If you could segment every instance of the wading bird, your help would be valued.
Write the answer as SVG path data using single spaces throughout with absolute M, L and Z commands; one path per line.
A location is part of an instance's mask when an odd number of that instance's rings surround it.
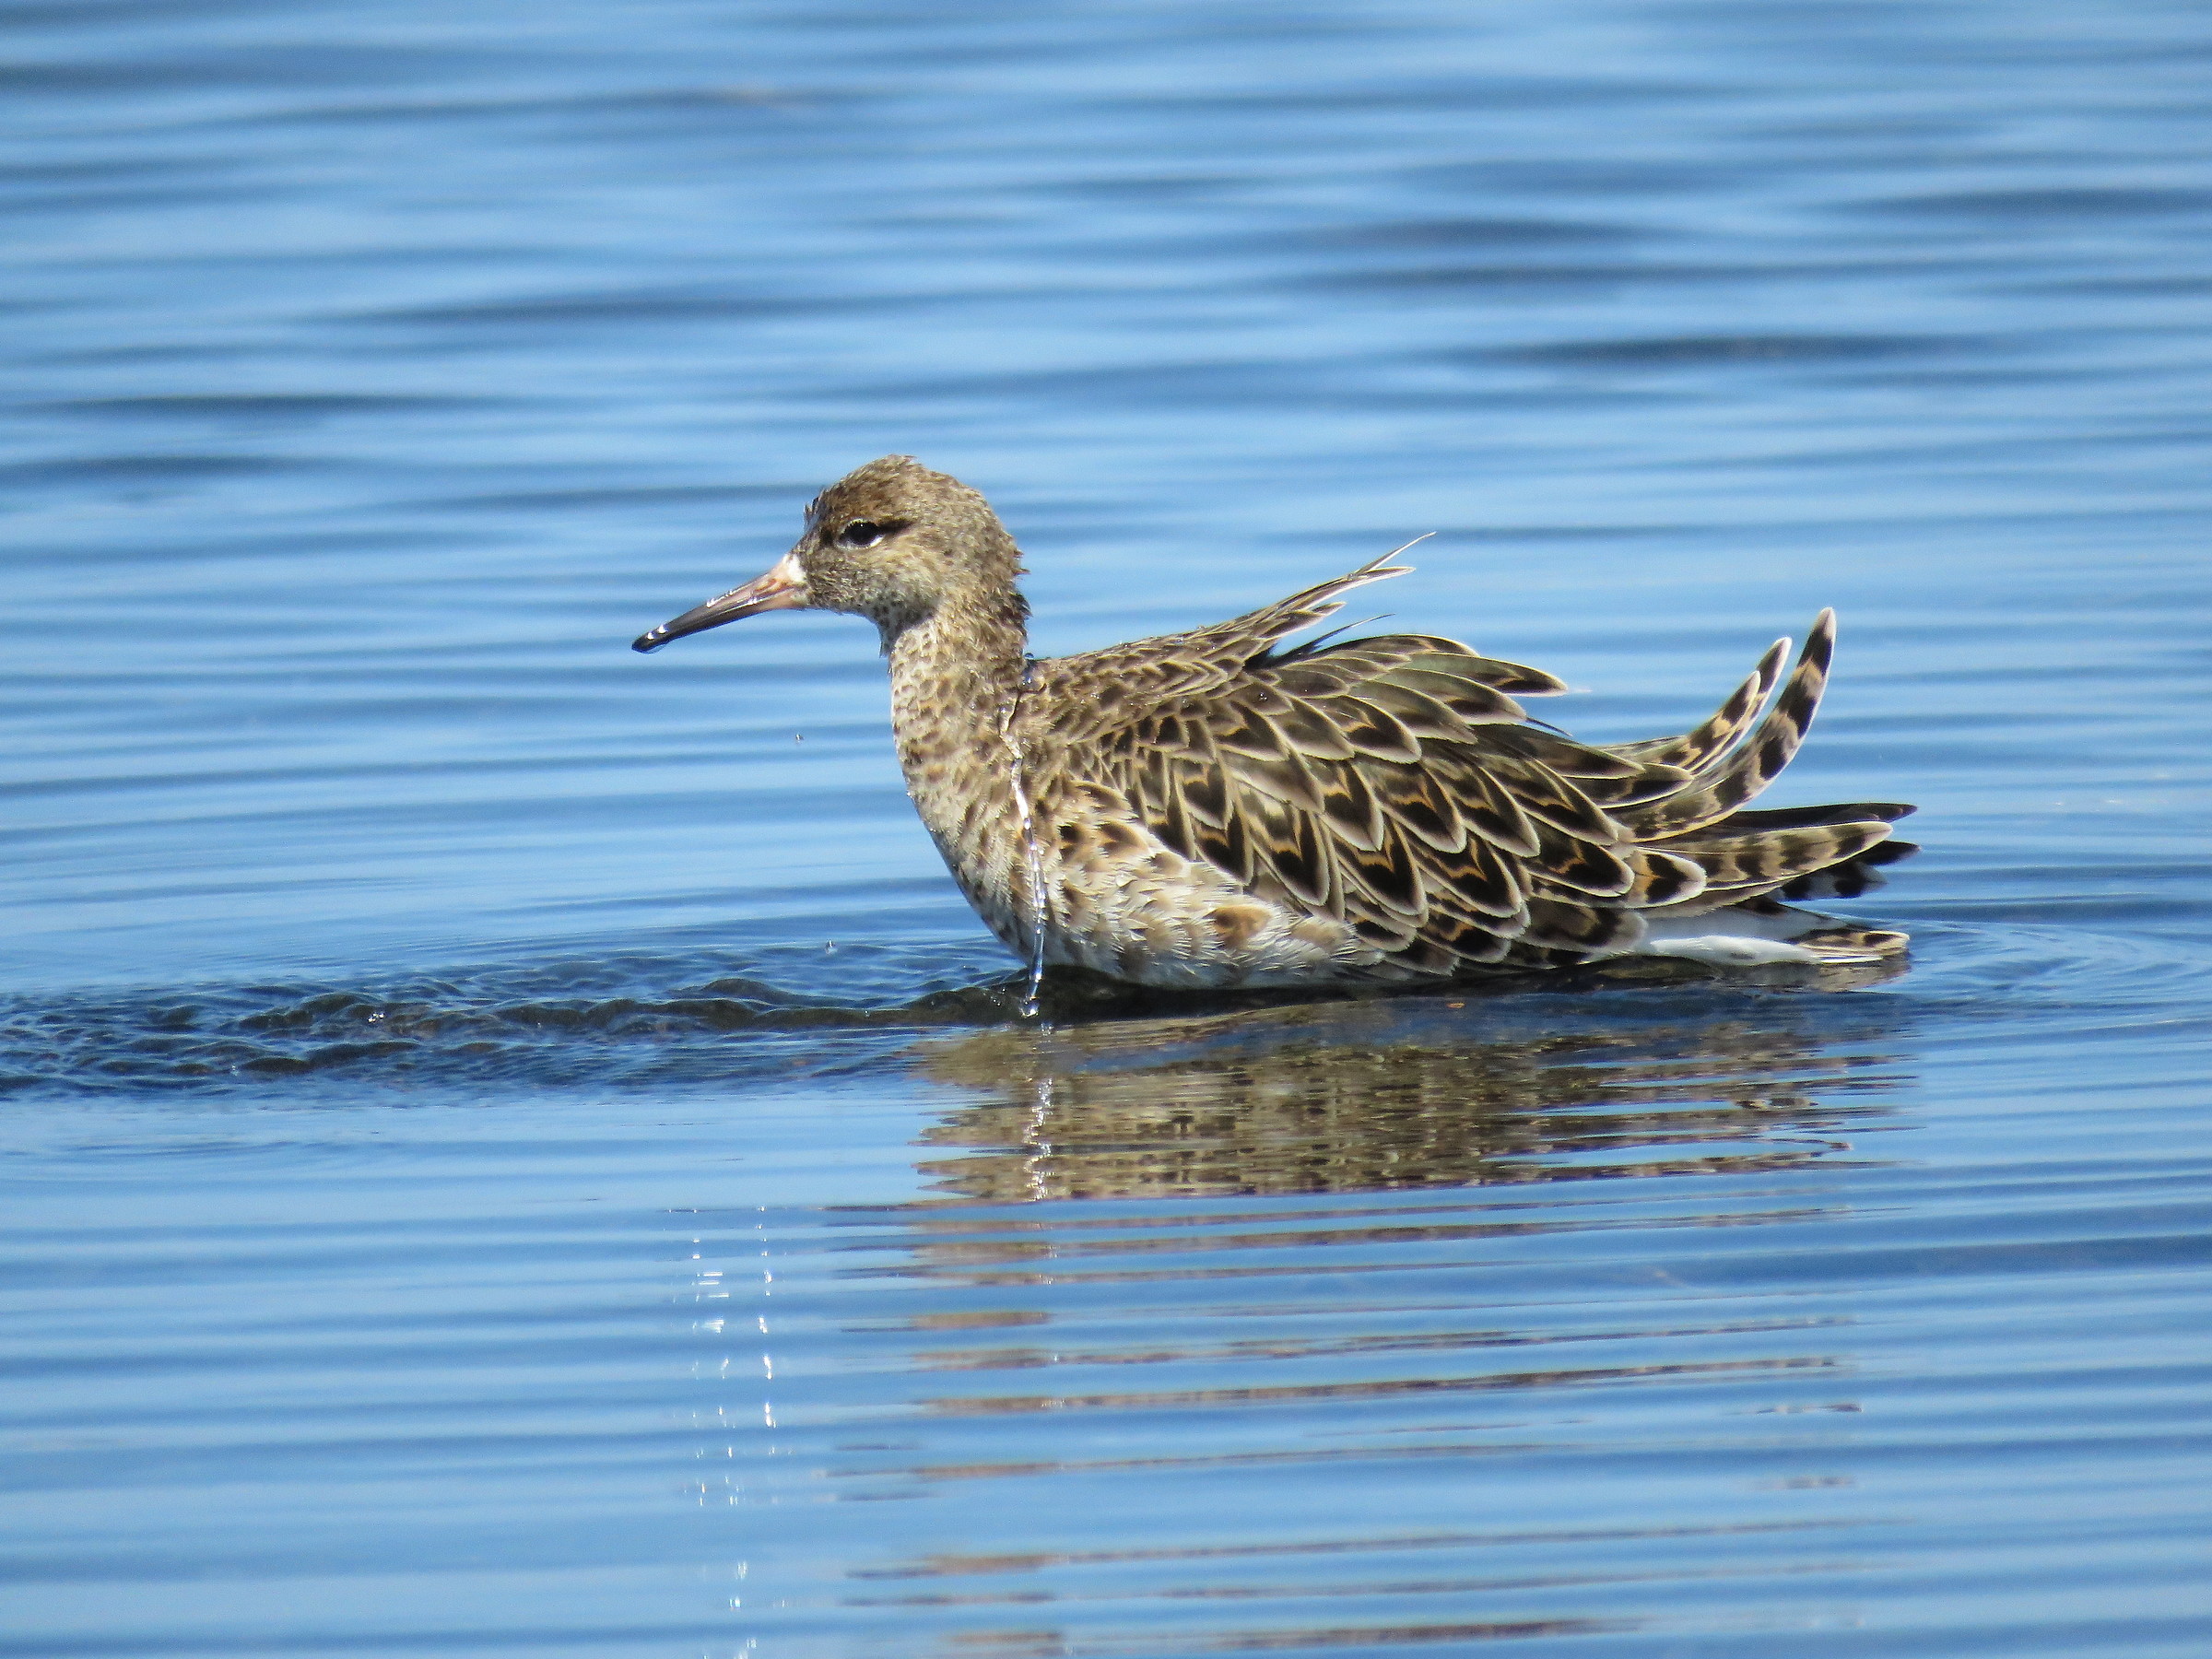
M 1914 850 L 1888 837 L 1910 806 L 1882 803 L 1746 811 L 1797 751 L 1826 684 L 1835 631 L 1824 611 L 1784 678 L 1789 641 L 1778 641 L 1712 717 L 1686 735 L 1610 746 L 1585 745 L 1528 717 L 1518 700 L 1566 689 L 1554 677 L 1430 634 L 1282 642 L 1337 612 L 1348 590 L 1407 571 L 1385 557 L 1230 621 L 1072 656 L 1029 657 L 1019 549 L 980 492 L 902 455 L 862 465 L 813 500 L 800 541 L 767 572 L 637 639 L 638 651 L 770 610 L 811 607 L 863 616 L 877 624 L 889 665 L 893 729 L 909 791 L 957 882 L 995 935 L 1033 964 L 1069 964 L 1143 985 L 1198 989 L 1431 982 L 1646 953 L 1724 961 L 1865 961 L 1901 952 L 1906 937 L 1784 905 L 1782 899 L 1855 892 L 1879 881 L 1870 868 Z

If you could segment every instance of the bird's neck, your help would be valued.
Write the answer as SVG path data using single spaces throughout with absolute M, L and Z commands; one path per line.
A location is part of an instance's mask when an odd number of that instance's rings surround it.
M 1009 604 L 944 607 L 886 640 L 891 679 L 893 727 L 910 795 L 957 879 L 994 929 L 1009 940 L 1017 922 L 1012 870 L 1020 837 L 1020 810 L 1013 782 L 1017 764 L 1014 724 L 1027 665 L 1025 606 L 1011 594 Z
M 894 721 L 901 730 L 933 727 L 949 733 L 976 729 L 995 734 L 1027 667 L 1026 606 L 1017 594 L 943 605 L 925 617 L 895 629 L 885 628 L 885 653 L 889 659 Z
M 894 634 L 887 629 L 886 651 L 889 659 L 893 724 L 899 736 L 900 758 L 919 805 L 923 798 L 919 771 L 949 765 L 994 772 L 1004 771 L 1005 728 L 1027 667 L 1025 607 L 1018 595 L 1008 595 L 1009 603 L 947 604 Z

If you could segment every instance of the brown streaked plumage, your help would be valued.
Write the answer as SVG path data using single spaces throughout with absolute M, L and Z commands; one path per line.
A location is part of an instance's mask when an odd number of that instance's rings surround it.
M 1906 806 L 1873 804 L 1771 811 L 1744 809 L 1790 762 L 1808 728 L 1831 665 L 1833 617 L 1824 611 L 1785 677 L 1787 641 L 1778 642 L 1709 721 L 1683 735 L 1609 747 L 1585 745 L 1530 720 L 1518 700 L 1565 689 L 1556 678 L 1432 635 L 1392 635 L 1282 647 L 1281 641 L 1335 614 L 1350 589 L 1406 571 L 1385 557 L 1233 620 L 1062 659 L 1030 660 L 1018 547 L 979 492 L 900 455 L 861 466 L 815 499 L 799 543 L 768 573 L 645 634 L 637 650 L 769 609 L 812 606 L 875 620 L 890 664 L 893 726 L 911 795 L 961 888 L 1001 940 L 1026 959 L 1041 915 L 1044 959 L 1150 985 L 1197 988 L 1441 981 L 1498 967 L 1554 967 L 1636 951 L 1732 960 L 1862 960 L 1901 951 L 1905 937 L 1793 910 L 1777 900 L 1879 884 L 1872 868 L 1914 850 L 1888 837 Z

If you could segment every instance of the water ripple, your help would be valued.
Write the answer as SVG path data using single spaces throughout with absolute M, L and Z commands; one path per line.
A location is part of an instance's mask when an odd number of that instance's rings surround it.
M 2205 1151 L 2207 710 L 2205 16 L 2191 6 L 1341 7 L 607 6 L 88 0 L 7 7 L 9 309 L 0 861 L 0 1342 L 10 1615 L 0 1654 L 1141 1655 L 1280 1651 L 2179 1659 L 2206 1652 L 2212 1159 Z M 1686 728 L 1782 629 L 1838 606 L 1839 671 L 1787 799 L 1915 799 L 1926 853 L 1853 910 L 1914 933 L 1908 963 L 1841 975 L 1641 967 L 1396 997 L 1178 1001 L 1061 977 L 1034 1025 L 900 795 L 873 634 L 843 618 L 774 617 L 644 663 L 638 629 L 766 568 L 821 482 L 884 451 L 913 451 L 986 487 L 1024 544 L 1043 653 L 1214 621 L 1435 529 L 1399 624 L 1462 634 L 1585 687 L 1558 716 L 1606 742 Z

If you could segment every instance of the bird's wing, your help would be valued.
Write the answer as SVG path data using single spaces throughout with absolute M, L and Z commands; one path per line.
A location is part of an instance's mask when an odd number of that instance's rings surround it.
M 1281 641 L 1326 620 L 1344 609 L 1344 594 L 1369 583 L 1409 573 L 1411 567 L 1389 563 L 1404 548 L 1230 620 L 1182 633 L 1147 639 L 1036 665 L 1036 674 L 1064 693 L 1053 700 L 1065 714 L 1060 735 L 1079 741 L 1105 735 L 1182 701 L 1229 694 L 1258 666 L 1312 658 L 1324 651 L 1326 637 L 1284 653 L 1276 650 Z M 1564 684 L 1541 671 L 1478 656 L 1455 641 L 1436 641 L 1465 660 L 1462 665 L 1496 689 L 1526 696 L 1563 692 Z
M 1550 675 L 1487 658 L 1447 638 L 1399 634 L 1272 653 L 1273 641 L 1334 613 L 1338 593 L 1397 571 L 1374 565 L 1200 633 L 1041 664 L 1056 711 L 1083 710 L 1053 736 L 1069 774 L 1112 790 L 1163 844 L 1265 896 L 1347 923 L 1368 947 L 1419 973 L 1539 953 L 1588 954 L 1631 946 L 1644 931 L 1640 912 L 1678 906 L 1676 914 L 1736 901 L 1863 853 L 1889 832 L 1886 816 L 1870 811 L 1837 823 L 1732 826 L 1728 821 L 1794 755 L 1824 683 L 1833 628 L 1824 615 L 1779 697 L 1771 696 L 1783 652 L 1774 650 L 1712 719 L 1684 737 L 1608 750 L 1534 725 L 1512 694 L 1563 689 Z

